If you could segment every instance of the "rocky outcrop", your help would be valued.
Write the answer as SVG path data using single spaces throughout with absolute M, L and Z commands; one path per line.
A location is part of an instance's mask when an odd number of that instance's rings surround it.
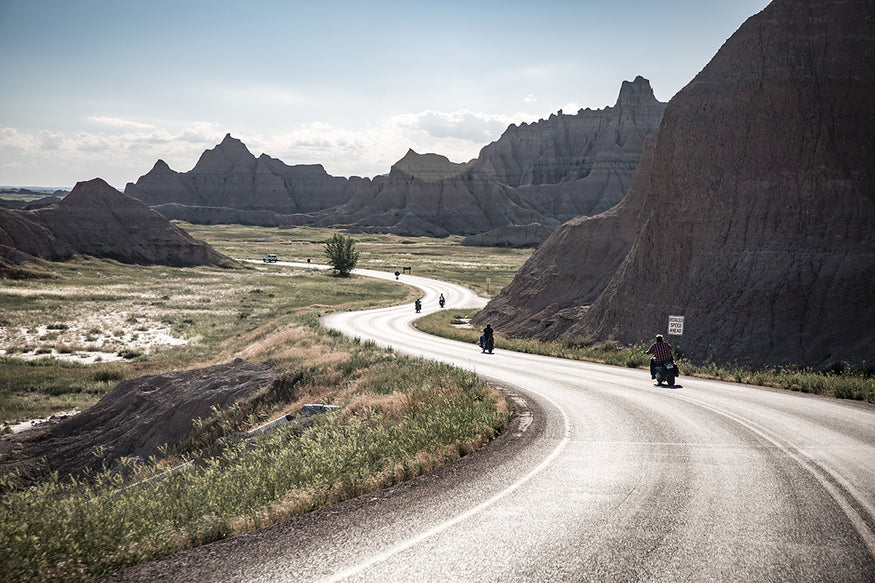
M 274 227 L 287 227 L 302 223 L 296 222 L 292 216 L 264 210 L 249 211 L 225 207 L 197 206 L 189 206 L 176 203 L 154 205 L 150 208 L 170 220 L 179 220 L 194 224 L 210 225 L 225 224 L 235 224 Z
M 27 477 L 37 471 L 39 458 L 44 460 L 43 471 L 57 472 L 62 476 L 77 475 L 86 470 L 98 470 L 104 465 L 111 467 L 123 457 L 147 458 L 158 455 L 162 447 L 172 448 L 191 433 L 196 419 L 206 420 L 214 416 L 213 407 L 221 410 L 252 399 L 268 390 L 278 373 L 267 365 L 251 363 L 239 359 L 230 363 L 200 369 L 145 376 L 123 381 L 91 408 L 48 427 L 37 440 L 27 434 L 21 439 L 6 437 L 0 445 L 0 473 L 6 476 L 17 470 Z
M 684 335 L 674 340 L 692 360 L 750 364 L 826 366 L 834 362 L 871 363 L 875 329 L 875 149 L 875 118 L 870 105 L 875 101 L 875 45 L 872 34 L 875 4 L 861 0 L 776 0 L 736 31 L 698 76 L 668 103 L 661 125 L 648 145 L 625 201 L 607 213 L 563 225 L 530 259 L 513 282 L 474 321 L 491 323 L 506 333 L 548 338 L 577 335 L 639 343 L 666 329 L 668 314 L 685 316 Z
M 227 135 L 215 148 L 204 152 L 193 169 L 184 173 L 174 172 L 164 161 L 159 160 L 150 172 L 125 187 L 125 194 L 140 200 L 151 206 L 173 203 L 189 206 L 224 207 L 242 210 L 265 210 L 283 214 L 306 213 L 339 205 L 347 201 L 354 191 L 357 181 L 328 175 L 321 165 L 303 165 L 289 166 L 264 154 L 256 158 L 241 141 Z
M 411 150 L 391 170 L 388 176 L 374 178 L 367 186 L 359 189 L 349 202 L 336 209 L 316 214 L 318 224 L 323 226 L 338 225 L 352 225 L 362 227 L 380 226 L 398 234 L 442 236 L 448 233 L 471 234 L 502 226 L 542 221 L 551 222 L 535 211 L 525 208 L 514 190 L 487 177 L 470 172 L 470 164 L 454 164 L 445 157 L 434 154 L 421 155 Z M 395 227 L 404 225 L 417 227 L 412 232 L 402 233 Z
M 190 265 L 231 265 L 235 262 L 212 249 L 209 245 L 195 239 L 141 202 L 124 195 L 99 178 L 90 181 L 78 183 L 70 193 L 58 203 L 40 206 L 31 210 L 0 210 L 0 252 L 7 263 L 16 264 L 30 257 L 58 260 L 78 255 L 87 255 L 115 259 L 123 262 L 185 266 Z
M 542 243 L 554 229 L 536 222 L 528 225 L 517 225 L 497 228 L 487 232 L 465 237 L 460 244 L 467 246 L 500 247 L 507 247 L 518 248 L 535 247 Z
M 583 215 L 597 214 L 616 205 L 626 195 L 639 160 L 645 138 L 655 130 L 661 120 L 666 104 L 656 100 L 648 80 L 638 75 L 633 82 L 623 81 L 616 105 L 599 110 L 582 109 L 575 115 L 565 114 L 561 111 L 540 122 L 509 127 L 499 140 L 483 148 L 473 166 L 475 171 L 489 176 L 500 183 L 519 188 L 518 192 L 526 207 L 562 221 Z
M 509 127 L 499 140 L 483 148 L 477 159 L 459 165 L 438 154 L 418 154 L 411 150 L 391 168 L 390 174 L 369 179 L 331 177 L 318 165 L 289 166 L 263 154 L 256 159 L 239 140 L 227 135 L 220 145 L 206 151 L 191 172 L 174 172 L 160 159 L 149 173 L 127 186 L 124 192 L 177 218 L 187 216 L 199 222 L 216 220 L 217 211 L 193 211 L 165 205 L 235 209 L 250 213 L 238 217 L 243 221 L 274 226 L 277 218 L 250 212 L 263 211 L 294 216 L 290 222 L 411 235 L 443 236 L 450 233 L 469 235 L 506 227 L 541 223 L 547 230 L 573 217 L 598 213 L 615 205 L 625 195 L 640 156 L 643 140 L 659 123 L 665 104 L 656 100 L 648 80 L 638 76 L 633 82 L 623 82 L 616 105 L 599 110 L 582 110 L 572 116 L 560 112 L 536 123 Z

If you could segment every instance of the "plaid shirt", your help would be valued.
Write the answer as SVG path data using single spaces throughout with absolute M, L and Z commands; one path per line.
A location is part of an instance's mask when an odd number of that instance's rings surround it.
M 664 341 L 660 342 L 656 342 L 650 346 L 650 348 L 644 352 L 653 355 L 656 361 L 660 363 L 668 360 L 672 360 L 671 347 L 669 343 Z

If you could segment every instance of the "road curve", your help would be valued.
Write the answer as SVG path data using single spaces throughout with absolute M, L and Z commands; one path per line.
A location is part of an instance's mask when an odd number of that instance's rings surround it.
M 413 305 L 330 315 L 322 323 L 348 335 L 392 346 L 396 352 L 443 361 L 472 370 L 506 389 L 520 413 L 506 433 L 479 452 L 407 484 L 113 575 L 108 580 L 279 581 L 875 581 L 875 407 L 867 404 L 681 376 L 677 388 L 656 387 L 646 371 L 505 352 L 483 355 L 477 346 L 429 336 L 412 328 Z M 423 290 L 424 314 L 437 310 L 437 296 L 444 293 L 448 308 L 482 306 L 483 300 L 464 287 L 402 274 L 401 281 Z M 356 270 L 360 274 L 394 280 L 394 274 Z

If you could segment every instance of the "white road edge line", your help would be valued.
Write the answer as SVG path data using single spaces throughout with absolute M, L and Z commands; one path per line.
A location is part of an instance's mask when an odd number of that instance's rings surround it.
M 398 544 L 356 565 L 322 580 L 326 583 L 334 583 L 356 575 L 371 567 L 407 550 L 431 537 L 436 535 L 488 508 L 516 490 L 550 465 L 566 446 L 570 439 L 571 430 L 570 421 L 565 411 L 558 406 L 555 402 L 544 395 L 527 389 L 527 391 L 538 395 L 552 404 L 562 415 L 565 427 L 563 438 L 549 455 L 541 463 L 511 485 L 480 504 L 456 516 Z
M 794 461 L 816 479 L 828 494 L 838 505 L 843 511 L 868 548 L 871 555 L 875 558 L 875 536 L 865 520 L 847 499 L 849 498 L 855 502 L 871 517 L 875 516 L 872 505 L 844 478 L 821 464 L 816 460 L 794 445 L 781 443 L 778 438 L 772 437 L 767 429 L 738 415 L 682 397 L 676 396 L 680 399 L 732 420 L 767 441 Z M 832 478 L 840 487 L 845 489 L 845 493 L 841 492 L 839 487 L 829 481 L 824 474 Z

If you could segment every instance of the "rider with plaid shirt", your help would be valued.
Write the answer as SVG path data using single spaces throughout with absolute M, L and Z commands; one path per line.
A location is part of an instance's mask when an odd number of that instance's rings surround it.
M 645 352 L 646 354 L 650 354 L 654 357 L 650 363 L 651 378 L 655 378 L 655 366 L 672 360 L 671 345 L 663 340 L 663 336 L 660 334 L 656 336 L 656 342 L 649 347 Z

